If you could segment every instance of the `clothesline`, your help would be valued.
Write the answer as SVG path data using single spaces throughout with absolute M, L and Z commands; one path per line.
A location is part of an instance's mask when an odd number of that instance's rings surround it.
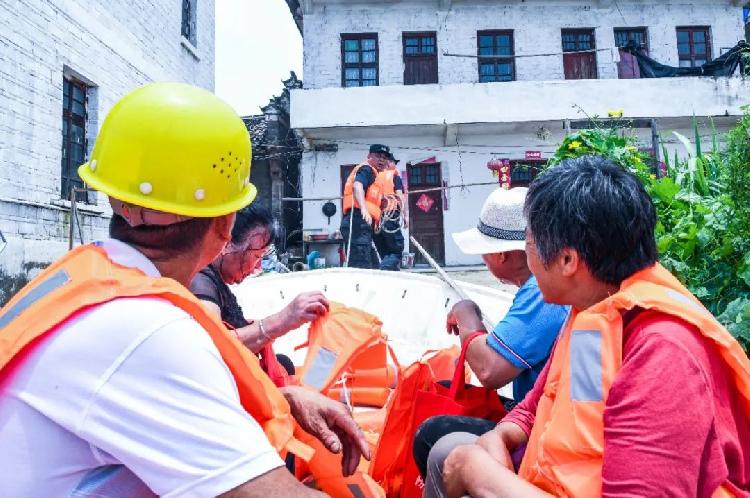
M 610 48 L 604 48 L 584 50 L 574 51 L 560 52 L 537 54 L 502 55 L 487 55 L 465 54 L 456 54 L 445 52 L 444 51 L 443 56 L 450 57 L 476 58 L 487 59 L 513 59 L 518 58 L 541 57 L 546 57 L 570 54 L 591 53 L 619 50 L 618 46 Z
M 464 188 L 476 186 L 487 186 L 491 185 L 500 186 L 498 181 L 493 182 L 481 182 L 447 186 L 426 188 L 427 189 L 409 190 L 404 193 L 407 195 L 414 195 L 429 192 L 440 191 L 457 188 Z M 343 196 L 335 196 L 331 197 L 307 198 L 286 197 L 282 198 L 282 202 L 297 202 L 320 201 L 331 201 L 343 199 Z

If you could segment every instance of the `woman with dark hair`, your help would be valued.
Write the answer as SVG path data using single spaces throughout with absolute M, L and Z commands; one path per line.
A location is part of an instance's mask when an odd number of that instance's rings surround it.
M 239 339 L 256 354 L 268 343 L 327 312 L 329 304 L 325 296 L 320 292 L 309 292 L 300 294 L 280 312 L 261 319 L 251 320 L 246 318 L 229 285 L 239 283 L 249 276 L 260 272 L 263 257 L 272 253 L 274 236 L 272 215 L 263 207 L 254 203 L 238 212 L 232 232 L 231 240 L 219 257 L 196 275 L 191 284 L 190 289 L 206 306 L 226 323 L 235 329 Z M 289 370 L 291 363 L 282 358 L 285 367 Z
M 750 495 L 750 362 L 737 342 L 681 283 L 658 263 L 655 238 L 656 214 L 651 199 L 637 177 L 600 156 L 589 156 L 564 161 L 532 182 L 526 200 L 528 262 L 546 302 L 573 306 L 570 319 L 562 330 L 549 361 L 525 399 L 493 429 L 470 445 L 459 447 L 449 454 L 441 469 L 447 496 L 537 497 L 542 496 L 608 497 L 641 496 L 746 496 Z M 523 453 L 517 475 L 513 458 Z

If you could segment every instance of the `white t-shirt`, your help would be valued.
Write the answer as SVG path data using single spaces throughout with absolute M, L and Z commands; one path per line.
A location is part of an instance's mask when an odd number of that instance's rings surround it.
M 156 298 L 121 298 L 79 314 L 46 336 L 0 386 L 0 497 L 141 497 L 155 494 L 172 497 L 209 497 L 223 493 L 284 464 L 258 425 L 241 407 L 235 382 L 208 334 L 188 314 L 166 301 Z M 120 242 L 109 240 L 101 243 L 114 262 L 139 269 L 152 276 L 160 275 L 152 263 L 136 250 Z

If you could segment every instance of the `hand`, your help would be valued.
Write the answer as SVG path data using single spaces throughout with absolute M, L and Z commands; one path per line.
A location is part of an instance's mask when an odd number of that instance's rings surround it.
M 499 463 L 510 470 L 514 470 L 510 453 L 504 441 L 501 432 L 496 428 L 486 433 L 478 438 L 475 444 L 481 448 L 490 456 Z
M 320 393 L 298 386 L 289 386 L 281 389 L 290 406 L 292 415 L 303 430 L 320 440 L 328 450 L 334 453 L 343 453 L 342 464 L 342 471 L 345 476 L 352 475 L 356 470 L 362 455 L 369 461 L 370 453 L 368 444 L 362 431 L 343 404 L 328 398 Z
M 270 333 L 276 338 L 298 328 L 304 324 L 310 322 L 327 313 L 330 308 L 329 302 L 323 293 L 318 291 L 302 293 L 295 297 L 279 314 L 279 326 Z
M 446 322 L 446 331 L 450 334 L 458 335 L 460 340 L 462 344 L 471 332 L 484 329 L 481 317 L 481 312 L 476 304 L 470 300 L 462 300 L 454 305 L 448 314 Z
M 369 225 L 372 225 L 373 220 L 372 217 L 366 208 L 365 209 L 361 209 L 362 217 L 365 222 Z

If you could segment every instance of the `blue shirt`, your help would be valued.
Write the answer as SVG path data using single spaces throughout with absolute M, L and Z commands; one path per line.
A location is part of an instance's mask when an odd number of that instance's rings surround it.
M 552 347 L 569 313 L 569 307 L 544 303 L 536 278 L 532 275 L 518 291 L 507 314 L 496 326 L 486 339 L 488 346 L 516 367 L 524 370 L 513 380 L 513 396 L 516 401 L 520 401 L 533 386 L 548 358 Z

